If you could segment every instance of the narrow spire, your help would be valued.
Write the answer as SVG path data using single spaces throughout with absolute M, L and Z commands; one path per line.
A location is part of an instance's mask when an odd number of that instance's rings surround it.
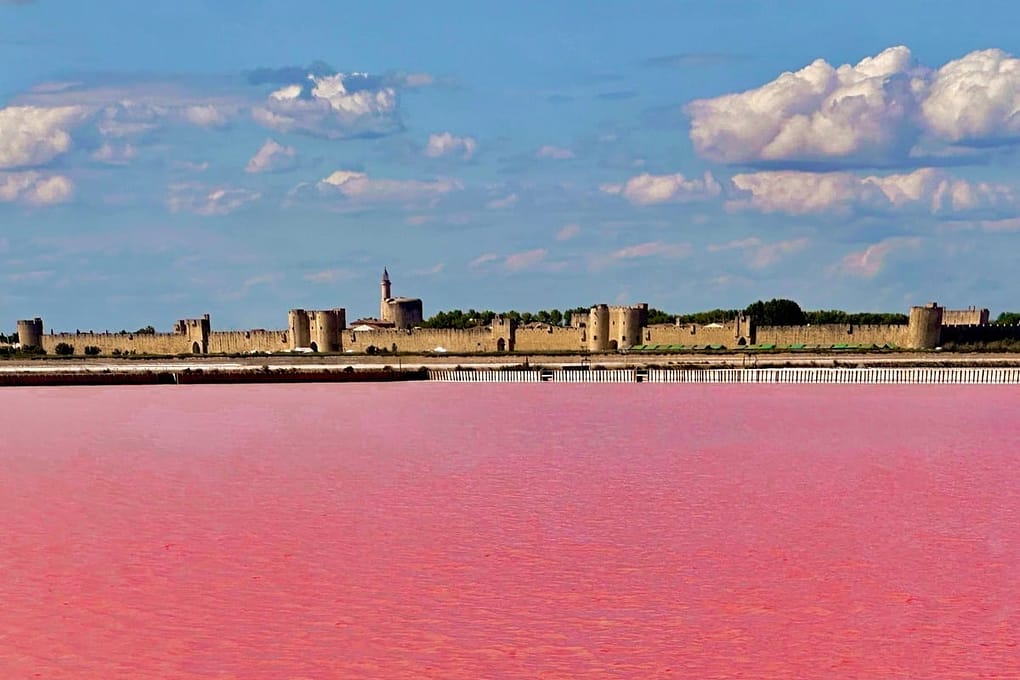
M 384 266 L 384 271 L 382 279 L 382 282 L 387 283 L 391 282 L 390 281 L 387 269 Z

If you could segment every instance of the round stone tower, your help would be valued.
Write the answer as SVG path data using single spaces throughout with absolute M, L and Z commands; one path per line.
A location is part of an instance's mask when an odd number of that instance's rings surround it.
M 592 308 L 589 313 L 588 332 L 588 347 L 589 351 L 606 351 L 609 346 L 610 325 L 609 312 L 609 307 L 603 303 Z
M 932 302 L 924 306 L 914 306 L 910 308 L 908 331 L 908 346 L 912 349 L 933 349 L 939 345 L 941 330 L 943 308 Z
M 37 317 L 30 320 L 17 320 L 17 331 L 21 347 L 34 347 L 41 348 L 43 341 L 43 322 L 41 318 Z
M 642 303 L 623 309 L 620 318 L 619 347 L 622 349 L 642 344 L 641 338 L 642 332 L 647 323 L 648 313 L 648 304 Z
M 290 342 L 290 348 L 293 349 L 310 347 L 311 340 L 309 319 L 306 311 L 302 309 L 293 309 L 288 312 L 288 322 Z
M 320 352 L 338 352 L 341 348 L 341 333 L 343 329 L 345 312 L 341 309 L 314 311 L 315 329 L 311 342 L 315 344 L 315 349 Z

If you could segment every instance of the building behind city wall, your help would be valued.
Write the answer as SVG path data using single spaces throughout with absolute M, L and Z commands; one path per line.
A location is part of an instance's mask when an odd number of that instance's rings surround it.
M 519 325 L 507 316 L 497 315 L 489 325 L 466 329 L 422 329 L 423 309 L 421 298 L 393 297 L 390 276 L 385 269 L 381 283 L 379 318 L 360 319 L 348 324 L 344 308 L 321 310 L 290 309 L 286 328 L 278 330 L 213 331 L 209 315 L 177 321 L 170 333 L 62 333 L 46 332 L 40 317 L 16 322 L 21 347 L 40 347 L 48 353 L 55 353 L 59 344 L 71 345 L 79 356 L 91 347 L 90 353 L 103 356 L 136 355 L 193 355 L 295 352 L 350 353 L 400 352 L 411 353 L 478 353 L 607 352 L 633 349 L 775 347 L 883 346 L 919 350 L 935 348 L 944 342 L 969 343 L 1020 339 L 1020 326 L 990 325 L 988 309 L 947 310 L 934 303 L 911 307 L 907 324 L 831 324 L 792 326 L 758 326 L 754 319 L 738 313 L 735 318 L 707 324 L 648 324 L 648 304 L 625 306 L 596 305 L 586 313 L 572 314 L 567 327 L 536 323 Z

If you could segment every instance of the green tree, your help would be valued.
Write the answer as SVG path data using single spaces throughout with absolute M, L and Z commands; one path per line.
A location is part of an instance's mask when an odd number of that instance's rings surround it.
M 55 346 L 54 351 L 57 355 L 62 356 L 69 356 L 73 355 L 75 350 L 74 346 L 67 343 L 60 342 Z
M 1016 325 L 1020 324 L 1020 312 L 1001 312 L 995 320 L 995 324 L 1008 325 Z
M 671 324 L 675 322 L 676 316 L 655 308 L 649 308 L 647 322 L 649 324 Z
M 149 325 L 139 329 L 134 334 L 148 335 L 152 335 L 156 334 L 156 330 L 153 326 Z
M 752 304 L 745 310 L 745 314 L 751 317 L 758 326 L 786 326 L 803 325 L 805 321 L 805 315 L 799 304 L 794 301 L 786 299 L 772 299 L 766 302 L 760 300 Z

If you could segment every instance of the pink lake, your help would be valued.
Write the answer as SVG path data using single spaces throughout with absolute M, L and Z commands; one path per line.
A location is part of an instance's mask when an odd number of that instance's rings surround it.
M 929 678 L 1020 677 L 1020 388 L 1011 386 L 914 386 L 474 384 L 395 384 L 69 388 L 8 388 L 0 392 L 0 677 L 5 678 L 719 678 Z

